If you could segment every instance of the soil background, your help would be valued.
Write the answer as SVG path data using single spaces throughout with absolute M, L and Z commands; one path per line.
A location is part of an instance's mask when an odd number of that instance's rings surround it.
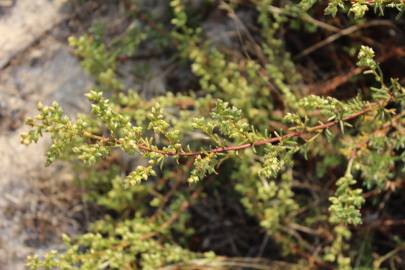
M 36 102 L 41 101 L 48 104 L 56 99 L 70 116 L 83 111 L 88 107 L 83 98 L 83 93 L 92 87 L 93 83 L 80 66 L 79 62 L 67 44 L 67 37 L 78 33 L 92 17 L 82 20 L 86 12 L 93 12 L 100 7 L 90 1 L 79 10 L 73 1 L 59 0 L 21 0 L 7 1 L 1 0 L 0 5 L 0 213 L 0 270 L 15 270 L 24 269 L 26 256 L 30 254 L 58 248 L 61 242 L 60 233 L 74 234 L 79 232 L 85 224 L 83 220 L 84 203 L 80 202 L 80 191 L 71 184 L 74 178 L 66 164 L 60 163 L 45 168 L 45 153 L 48 143 L 45 139 L 38 143 L 27 147 L 20 144 L 20 134 L 25 130 L 24 117 L 36 115 Z

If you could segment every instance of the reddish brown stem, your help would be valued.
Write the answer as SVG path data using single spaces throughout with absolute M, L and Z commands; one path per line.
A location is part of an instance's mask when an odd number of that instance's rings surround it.
M 190 157 L 202 155 L 215 154 L 233 151 L 237 151 L 245 149 L 268 144 L 272 144 L 280 142 L 290 138 L 298 137 L 302 137 L 303 135 L 318 132 L 329 128 L 336 125 L 341 121 L 349 121 L 365 114 L 373 110 L 375 106 L 381 107 L 381 103 L 373 103 L 364 109 L 358 112 L 352 114 L 345 117 L 340 120 L 335 120 L 312 127 L 306 129 L 302 131 L 293 131 L 281 136 L 268 138 L 249 143 L 237 145 L 219 147 L 208 150 L 202 151 L 179 152 L 171 151 L 167 151 L 159 149 L 155 149 L 150 147 L 143 144 L 138 144 L 137 146 L 141 151 L 146 152 L 151 152 L 160 154 L 165 156 Z M 86 132 L 85 131 L 84 136 L 94 139 L 99 140 L 102 144 L 111 140 L 105 137 L 99 136 Z
M 306 134 L 316 132 L 320 130 L 324 130 L 336 125 L 340 122 L 337 120 L 332 121 L 309 128 L 303 131 L 294 131 L 281 136 L 269 138 L 250 143 L 247 143 L 239 145 L 219 147 L 209 150 L 205 151 L 189 152 L 170 152 L 162 150 L 156 149 L 152 149 L 144 145 L 138 145 L 138 148 L 146 152 L 153 152 L 161 154 L 167 156 L 180 156 L 187 157 L 192 156 L 205 155 L 213 153 L 220 153 L 232 151 L 236 151 L 263 145 L 277 143 L 290 138 L 297 137 L 301 137 Z M 373 106 L 371 106 L 361 111 L 355 113 L 343 118 L 342 121 L 348 121 L 354 119 L 371 111 Z

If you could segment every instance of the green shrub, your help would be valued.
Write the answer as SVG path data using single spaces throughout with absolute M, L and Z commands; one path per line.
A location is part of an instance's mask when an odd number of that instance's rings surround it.
M 48 163 L 61 159 L 74 161 L 80 159 L 85 165 L 77 167 L 87 191 L 86 198 L 106 208 L 106 217 L 92 224 L 87 233 L 73 238 L 64 235 L 66 250 L 50 252 L 43 258 L 30 257 L 27 264 L 33 269 L 183 269 L 193 269 L 199 265 L 209 269 L 240 268 L 258 269 L 257 264 L 235 260 L 233 264 L 222 256 L 230 255 L 192 236 L 204 225 L 193 207 L 201 207 L 212 199 L 243 207 L 246 226 L 252 226 L 259 237 L 269 238 L 280 251 L 278 256 L 263 255 L 265 242 L 253 242 L 262 257 L 287 261 L 297 269 L 331 268 L 342 269 L 382 269 L 383 262 L 391 260 L 391 265 L 404 266 L 397 254 L 404 249 L 403 235 L 390 236 L 390 250 L 379 249 L 373 242 L 370 225 L 363 224 L 362 208 L 373 211 L 393 194 L 404 179 L 405 145 L 404 115 L 405 89 L 396 79 L 385 79 L 370 47 L 359 47 L 357 66 L 364 70 L 364 80 L 370 85 L 356 95 L 338 99 L 331 96 L 317 96 L 303 90 L 303 79 L 285 46 L 286 38 L 282 31 L 297 23 L 305 28 L 303 36 L 317 30 L 310 12 L 322 1 L 304 0 L 298 5 L 287 1 L 219 1 L 201 1 L 197 10 L 188 7 L 187 1 L 171 0 L 171 26 L 155 20 L 136 5 L 136 1 L 129 1 L 133 8 L 128 11 L 139 24 L 130 24 L 124 33 L 112 41 L 104 43 L 90 34 L 69 40 L 87 71 L 96 78 L 98 88 L 86 94 L 91 106 L 91 114 L 68 118 L 56 102 L 50 106 L 38 105 L 39 115 L 26 121 L 32 130 L 22 136 L 22 143 L 31 144 L 47 133 L 53 140 L 48 152 Z M 166 52 L 180 70 L 192 70 L 191 87 L 196 79 L 200 85 L 197 90 L 177 89 L 147 100 L 128 86 L 119 71 L 120 57 L 131 58 L 145 45 Z M 199 11 L 208 10 L 234 16 L 245 4 L 254 16 L 257 34 L 244 33 L 233 49 L 207 38 L 203 25 L 205 18 Z M 381 16 L 385 8 L 395 8 L 402 12 L 405 7 L 402 1 L 329 1 L 324 14 L 335 15 L 341 10 L 356 24 L 371 9 Z M 111 157 L 124 154 L 136 160 L 136 165 L 107 162 Z M 138 73 L 147 68 L 135 66 Z M 229 229 L 225 225 L 220 229 L 224 233 Z M 392 209 L 384 209 L 387 216 Z

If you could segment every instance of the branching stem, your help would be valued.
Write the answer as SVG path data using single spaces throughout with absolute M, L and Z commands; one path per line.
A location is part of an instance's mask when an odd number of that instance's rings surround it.
M 338 124 L 342 121 L 349 121 L 359 117 L 371 111 L 376 107 L 381 107 L 382 104 L 379 102 L 375 102 L 377 103 L 372 103 L 361 111 L 351 114 L 339 120 L 335 120 L 331 121 L 312 127 L 307 128 L 302 131 L 292 131 L 286 134 L 281 136 L 268 138 L 249 143 L 237 145 L 226 146 L 214 148 L 209 150 L 201 151 L 187 151 L 189 152 L 182 151 L 178 152 L 172 151 L 167 151 L 150 147 L 146 145 L 142 144 L 137 144 L 137 146 L 142 152 L 157 153 L 169 157 L 183 157 L 204 156 L 210 154 L 215 154 L 228 152 L 233 151 L 237 151 L 262 145 L 278 143 L 287 139 L 297 137 L 301 137 L 306 134 L 312 133 L 319 132 L 332 127 Z M 100 136 L 85 132 L 84 136 L 100 141 L 101 143 L 105 143 L 112 140 L 109 138 Z M 115 140 L 116 143 L 119 144 L 119 140 Z

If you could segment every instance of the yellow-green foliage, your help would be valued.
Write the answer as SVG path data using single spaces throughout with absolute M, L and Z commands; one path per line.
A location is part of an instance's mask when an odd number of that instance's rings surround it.
M 81 180 L 88 191 L 85 197 L 114 213 L 93 224 L 86 233 L 73 238 L 65 237 L 65 251 L 48 253 L 44 258 L 31 257 L 27 264 L 34 269 L 155 269 L 177 263 L 192 265 L 193 260 L 200 258 L 216 259 L 213 252 L 205 253 L 191 245 L 191 237 L 195 230 L 191 207 L 207 196 L 232 194 L 233 204 L 242 204 L 247 218 L 255 220 L 269 238 L 281 247 L 286 260 L 293 260 L 298 266 L 321 267 L 326 266 L 352 270 L 354 254 L 351 248 L 352 228 L 363 223 L 361 208 L 367 202 L 364 193 L 372 189 L 384 192 L 388 182 L 403 178 L 405 135 L 403 124 L 405 88 L 396 80 L 386 81 L 370 47 L 360 47 L 357 63 L 374 82 L 367 95 L 342 100 L 331 97 L 307 95 L 302 90 L 302 78 L 285 48 L 285 41 L 281 33 L 292 18 L 302 18 L 319 0 L 302 1 L 299 5 L 289 1 L 250 1 L 256 15 L 255 54 L 252 58 L 243 53 L 244 43 L 236 55 L 206 38 L 201 21 L 190 16 L 185 0 L 170 0 L 172 25 L 166 29 L 167 36 L 156 37 L 156 29 L 152 25 L 144 31 L 130 27 L 120 39 L 112 44 L 97 42 L 89 35 L 69 40 L 87 71 L 97 79 L 98 87 L 86 94 L 91 106 L 91 114 L 73 119 L 68 118 L 57 103 L 47 106 L 38 104 L 39 115 L 26 120 L 31 130 L 21 137 L 24 144 L 36 143 L 45 133 L 51 137 L 52 143 L 48 152 L 48 164 L 58 159 L 80 160 L 89 166 L 76 168 L 83 171 Z M 161 38 L 179 66 L 186 65 L 198 80 L 199 89 L 175 94 L 170 92 L 147 100 L 132 90 L 125 90 L 123 79 L 119 75 L 118 55 L 136 55 L 136 49 L 144 42 L 159 43 Z M 329 1 L 324 13 L 335 15 L 341 10 L 356 18 L 364 17 L 369 8 L 373 8 L 380 14 L 385 7 L 405 8 L 401 1 Z M 108 165 L 106 169 L 100 164 L 112 157 L 125 153 L 136 160 L 137 166 Z M 200 4 L 232 12 L 239 6 L 238 1 L 220 1 L 219 7 L 212 0 Z M 309 171 L 301 166 L 305 158 L 316 166 Z M 315 243 L 320 248 L 312 261 L 304 254 L 312 254 Z M 357 268 L 370 269 L 372 263 L 356 263 Z M 297 192 L 303 179 L 302 185 L 309 193 Z M 332 167 L 338 171 L 337 176 L 328 174 Z M 334 186 L 327 186 L 324 182 L 332 180 Z M 398 236 L 398 242 L 405 240 Z

